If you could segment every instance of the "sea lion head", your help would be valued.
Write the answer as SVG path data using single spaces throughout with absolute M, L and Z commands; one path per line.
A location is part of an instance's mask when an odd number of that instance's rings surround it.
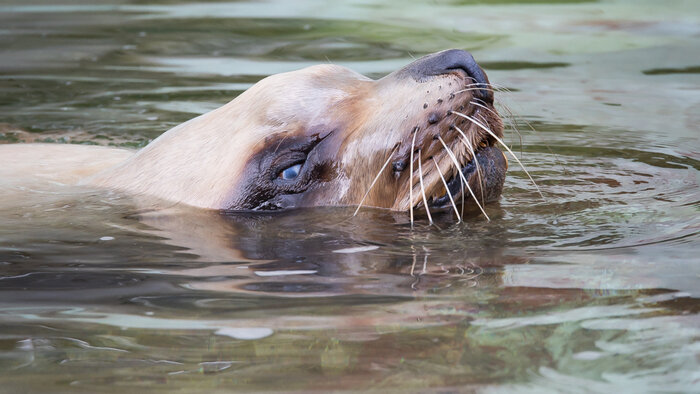
M 304 206 L 335 205 L 359 205 L 404 210 L 426 202 L 432 209 L 451 205 L 450 197 L 457 202 L 465 192 L 467 198 L 488 201 L 498 198 L 503 184 L 507 162 L 494 144 L 502 135 L 503 125 L 493 106 L 493 92 L 485 75 L 469 53 L 457 50 L 448 50 L 424 57 L 389 75 L 376 81 L 337 65 L 321 65 L 267 78 L 246 93 L 258 96 L 253 101 L 267 104 L 263 111 L 255 111 L 259 123 L 268 124 L 273 132 L 264 136 L 246 159 L 246 167 L 232 191 L 226 209 L 274 209 Z
M 423 57 L 379 80 L 373 80 L 341 66 L 324 64 L 265 78 L 224 106 L 174 128 L 157 139 L 120 169 L 105 178 L 113 185 L 206 208 L 230 210 L 267 210 L 312 206 L 359 205 L 405 211 L 422 204 L 434 209 L 454 206 L 460 200 L 488 202 L 500 196 L 507 164 L 504 157 L 494 145 L 502 136 L 502 123 L 493 105 L 493 91 L 485 74 L 467 51 L 448 50 Z

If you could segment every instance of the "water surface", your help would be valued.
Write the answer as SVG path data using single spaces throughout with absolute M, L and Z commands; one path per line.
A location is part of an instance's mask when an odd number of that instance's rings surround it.
M 700 169 L 700 5 L 695 1 L 432 1 L 256 2 L 118 1 L 3 1 L 0 9 L 0 141 L 9 143 L 37 141 L 141 147 L 173 125 L 224 104 L 266 75 L 329 62 L 345 65 L 376 79 L 427 53 L 452 47 L 470 50 L 495 83 L 508 89 L 496 98 L 516 115 L 506 135 L 546 195 L 544 202 L 512 160 L 501 203 L 486 207 L 491 221 L 476 215 L 459 224 L 445 215 L 433 227 L 421 220 L 412 230 L 405 215 L 369 209 L 352 218 L 352 209 L 310 209 L 263 215 L 229 215 L 186 209 L 144 211 L 122 196 L 70 188 L 6 190 L 0 204 L 0 392 L 182 392 L 375 390 L 393 392 L 694 392 L 700 390 L 700 191 L 698 184 Z

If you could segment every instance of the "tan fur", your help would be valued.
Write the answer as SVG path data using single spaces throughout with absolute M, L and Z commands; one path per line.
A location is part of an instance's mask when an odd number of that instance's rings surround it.
M 25 187 L 35 184 L 57 183 L 67 185 L 75 184 L 86 177 L 116 165 L 128 159 L 134 155 L 133 151 L 124 149 L 82 145 L 56 144 L 9 144 L 0 146 L 0 188 L 4 189 L 13 185 L 21 185 Z
M 246 163 L 268 136 L 297 130 L 300 124 L 308 124 L 318 121 L 317 117 L 327 116 L 327 111 L 348 95 L 341 87 L 348 74 L 356 81 L 367 81 L 365 77 L 334 65 L 321 65 L 293 72 L 274 75 L 264 79 L 232 101 L 222 107 L 184 123 L 166 132 L 133 157 L 122 164 L 86 180 L 90 184 L 122 190 L 136 194 L 145 194 L 198 207 L 219 209 L 226 208 L 226 198 L 230 189 L 236 184 Z

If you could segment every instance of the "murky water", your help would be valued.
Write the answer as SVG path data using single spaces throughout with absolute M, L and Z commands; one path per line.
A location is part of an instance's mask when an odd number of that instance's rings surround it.
M 422 222 L 412 231 L 404 215 L 367 209 L 353 219 L 351 209 L 312 209 L 265 215 L 223 215 L 193 210 L 143 211 L 121 197 L 72 189 L 26 190 L 0 200 L 0 392 L 190 392 L 352 390 L 438 392 L 692 392 L 700 390 L 700 141 L 700 4 L 696 1 L 393 1 L 363 0 L 340 2 L 291 1 L 194 3 L 183 1 L 45 2 L 5 1 L 0 7 L 0 138 L 4 141 L 54 141 L 140 147 L 171 126 L 223 104 L 266 75 L 331 61 L 377 78 L 426 53 L 452 47 L 471 50 L 494 82 L 511 90 L 497 98 L 515 112 L 522 139 L 512 131 L 506 135 L 545 193 L 546 202 L 539 198 L 522 171 L 512 163 L 501 202 L 487 207 L 491 222 L 476 216 L 459 225 L 443 216 L 433 228 Z

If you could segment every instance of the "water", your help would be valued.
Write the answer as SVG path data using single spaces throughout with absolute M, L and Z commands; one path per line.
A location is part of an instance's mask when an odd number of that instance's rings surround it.
M 452 47 L 471 50 L 494 82 L 513 91 L 497 98 L 514 111 L 523 142 L 512 130 L 506 135 L 545 193 L 543 202 L 512 160 L 501 203 L 487 207 L 491 222 L 476 216 L 459 225 L 442 216 L 433 228 L 421 221 L 412 231 L 404 215 L 366 209 L 352 219 L 352 209 L 312 209 L 265 215 L 222 215 L 194 210 L 142 211 L 120 196 L 70 189 L 4 191 L 0 213 L 0 392 L 223 392 L 238 391 L 539 392 L 695 392 L 700 390 L 700 261 L 697 256 L 700 244 L 700 128 L 700 4 L 695 1 L 478 1 L 214 2 L 202 4 L 165 0 L 149 3 L 125 1 L 5 2 L 0 7 L 0 137 L 4 142 L 51 141 L 139 147 L 173 125 L 223 104 L 266 75 L 331 61 L 377 78 L 426 53 Z

